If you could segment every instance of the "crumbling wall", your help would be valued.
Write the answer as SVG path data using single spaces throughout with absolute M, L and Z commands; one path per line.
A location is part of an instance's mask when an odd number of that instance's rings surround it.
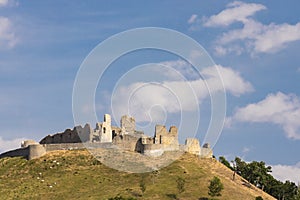
M 166 151 L 185 151 L 207 158 L 212 157 L 213 153 L 212 150 L 208 144 L 204 144 L 202 148 L 201 148 L 198 140 L 194 138 L 188 138 L 185 143 L 185 145 L 179 145 L 178 138 L 178 130 L 176 126 L 171 126 L 168 132 L 165 126 L 156 124 L 154 137 L 148 137 L 141 131 L 135 131 L 135 118 L 126 116 L 126 115 L 121 118 L 121 128 L 119 127 L 111 126 L 111 116 L 105 113 L 103 123 L 97 123 L 94 131 L 88 123 L 83 128 L 80 126 L 76 126 L 73 130 L 68 129 L 61 133 L 47 136 L 40 141 L 40 144 L 32 140 L 23 141 L 21 145 L 23 148 L 18 149 L 1 154 L 0 157 L 15 156 L 22 156 L 31 159 L 37 158 L 43 155 L 47 152 L 57 150 L 61 150 L 82 149 L 86 148 L 90 149 L 105 148 L 118 148 L 129 151 L 142 153 L 146 155 L 155 156 L 160 156 Z
M 167 132 L 166 127 L 162 125 L 156 125 L 155 128 L 154 144 L 158 144 L 173 145 L 179 145 L 178 140 L 178 131 L 177 127 L 173 126 L 170 127 L 169 132 Z
M 75 127 L 75 131 L 76 131 L 80 139 L 80 142 L 88 142 L 92 141 L 92 136 L 94 131 L 93 130 L 90 125 L 91 124 L 86 123 L 88 124 L 85 124 L 84 128 L 83 128 L 80 126 Z M 70 143 L 68 142 L 61 142 L 64 143 Z
M 154 138 L 143 135 L 141 138 L 142 138 L 142 144 L 154 144 Z
M 108 142 L 112 142 L 112 137 L 111 120 L 111 116 L 109 114 L 105 114 L 104 116 L 104 120 L 100 127 L 99 128 L 100 142 L 106 143 Z
M 112 139 L 115 137 L 119 135 L 121 135 L 122 130 L 120 130 L 122 129 L 116 126 L 111 126 L 112 132 Z
M 155 128 L 154 143 L 155 144 L 162 144 L 163 141 L 164 143 L 164 138 L 162 137 L 167 136 L 167 131 L 165 126 L 161 125 L 156 125 Z
M 178 131 L 177 127 L 173 126 L 171 126 L 168 133 L 165 135 L 163 135 L 159 136 L 161 137 L 160 141 L 161 139 L 161 144 L 170 145 L 179 145 L 178 138 Z
M 185 142 L 185 147 L 186 145 L 185 151 L 189 153 L 199 155 L 201 154 L 201 150 L 199 140 L 195 138 L 187 138 Z
M 39 143 L 42 144 L 46 144 L 63 143 L 78 143 L 82 142 L 78 134 L 77 130 L 81 131 L 85 130 L 80 127 L 82 126 L 78 126 L 73 129 L 74 130 L 68 129 L 67 128 L 64 132 L 55 134 L 53 135 L 49 135 L 42 139 Z
M 120 135 L 116 136 L 113 140 L 113 144 L 118 146 L 120 148 L 129 151 L 136 152 L 140 152 L 140 154 L 143 150 L 144 144 L 143 146 L 141 137 L 138 137 L 132 134 L 127 134 L 123 135 Z
M 36 144 L 40 144 L 33 140 L 24 140 L 26 141 L 22 141 L 21 144 L 21 148 L 24 148 L 30 146 L 28 145 Z
M 213 156 L 213 150 L 211 148 L 209 143 L 205 143 L 201 149 L 201 157 L 204 158 L 212 158 Z
M 135 119 L 132 117 L 130 117 L 126 115 L 125 115 L 121 117 L 120 123 L 121 129 L 123 133 L 123 134 L 134 133 L 136 129 Z

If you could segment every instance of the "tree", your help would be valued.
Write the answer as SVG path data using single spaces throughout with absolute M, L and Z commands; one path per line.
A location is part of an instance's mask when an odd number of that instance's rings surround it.
M 215 176 L 211 181 L 210 179 L 210 185 L 208 187 L 209 191 L 208 192 L 209 195 L 213 197 L 217 196 L 221 196 L 221 192 L 224 188 L 223 184 L 222 184 L 220 179 L 219 178 Z
M 271 168 L 270 166 L 266 166 L 264 162 L 262 161 L 260 162 L 254 161 L 250 163 L 246 163 L 239 158 L 237 156 L 235 160 L 237 173 L 247 180 L 251 183 L 255 185 L 257 187 L 262 189 L 263 191 L 266 188 L 271 175 L 269 173 L 271 172 Z
M 260 162 L 254 161 L 250 163 L 247 163 L 241 160 L 240 158 L 236 157 L 235 160 L 237 173 L 254 185 L 259 188 L 260 188 L 271 195 L 280 200 L 300 200 L 299 190 L 296 184 L 292 182 L 288 181 L 284 183 L 280 181 L 275 179 L 270 173 L 271 171 L 271 167 L 265 165 L 265 162 Z
M 295 200 L 300 200 L 300 187 L 298 183 L 297 195 L 296 193 L 295 198 Z
M 220 156 L 219 159 L 220 162 L 230 169 L 233 170 L 233 169 L 229 162 L 228 162 L 224 156 Z
M 178 177 L 176 181 L 177 183 L 177 187 L 179 194 L 185 191 L 185 181 L 182 177 Z

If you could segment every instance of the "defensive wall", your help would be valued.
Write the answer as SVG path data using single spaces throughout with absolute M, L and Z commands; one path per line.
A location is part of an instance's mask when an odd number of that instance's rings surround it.
M 10 157 L 21 156 L 30 160 L 42 156 L 48 152 L 58 150 L 86 149 L 107 148 L 105 149 L 116 148 L 128 151 L 141 153 L 148 156 L 160 156 L 166 151 L 184 151 L 204 157 L 212 157 L 213 153 L 209 145 L 210 144 L 204 144 L 202 148 L 198 139 L 194 138 L 187 138 L 184 145 L 180 145 L 178 141 L 178 130 L 176 126 L 171 126 L 168 132 L 165 126 L 161 125 L 156 125 L 155 130 L 154 137 L 150 137 L 144 134 L 144 132 L 136 130 L 135 119 L 126 115 L 122 117 L 120 121 L 121 127 L 111 126 L 111 116 L 105 113 L 103 122 L 96 123 L 96 128 L 92 129 L 89 123 L 84 126 L 85 127 L 77 126 L 72 129 L 67 129 L 63 132 L 52 135 L 49 135 L 45 137 L 38 143 L 32 140 L 23 141 L 20 148 L 1 154 L 0 158 L 5 157 Z

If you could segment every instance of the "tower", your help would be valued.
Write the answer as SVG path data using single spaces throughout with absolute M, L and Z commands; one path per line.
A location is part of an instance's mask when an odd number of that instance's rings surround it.
M 97 124 L 99 131 L 100 138 L 100 142 L 104 143 L 109 142 L 111 143 L 112 141 L 112 137 L 111 120 L 111 116 L 109 114 L 105 114 L 104 116 L 104 120 L 102 124 Z

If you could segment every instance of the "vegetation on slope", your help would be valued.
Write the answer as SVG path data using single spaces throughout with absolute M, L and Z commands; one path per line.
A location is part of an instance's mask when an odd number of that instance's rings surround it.
M 0 159 L 0 185 L 1 199 L 108 199 L 119 195 L 128 198 L 132 197 L 136 199 L 172 199 L 176 198 L 181 199 L 196 199 L 208 197 L 208 187 L 211 181 L 215 176 L 218 177 L 224 186 L 221 195 L 218 199 L 254 200 L 257 196 L 261 196 L 265 199 L 275 199 L 255 187 L 251 185 L 245 185 L 245 180 L 238 176 L 232 181 L 232 171 L 214 159 L 202 159 L 190 154 L 185 154 L 181 158 L 165 168 L 150 173 L 140 174 L 132 174 L 118 171 L 105 166 L 95 159 L 86 150 L 74 150 L 72 151 L 59 151 L 48 154 L 41 158 L 28 161 L 22 158 L 6 158 Z
M 266 166 L 263 161 L 260 162 L 254 161 L 247 163 L 243 161 L 237 156 L 234 161 L 231 161 L 235 164 L 233 168 L 228 161 L 222 156 L 219 159 L 221 163 L 222 163 L 230 169 L 234 171 L 241 176 L 257 187 L 268 193 L 273 196 L 280 200 L 300 200 L 300 190 L 295 183 L 288 181 L 284 183 L 276 179 L 270 174 L 271 170 L 271 166 Z

